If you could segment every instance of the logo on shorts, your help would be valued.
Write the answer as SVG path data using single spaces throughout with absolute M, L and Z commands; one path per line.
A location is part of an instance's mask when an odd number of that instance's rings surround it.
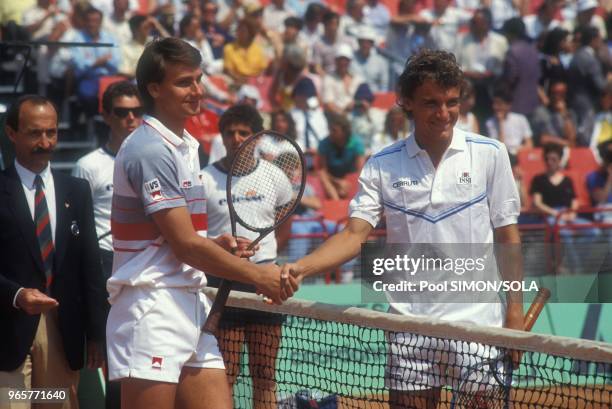
M 192 188 L 193 184 L 191 180 L 183 180 L 181 183 L 182 188 L 187 189 Z
M 163 358 L 161 357 L 154 357 L 156 356 L 152 357 L 152 369 L 161 370 L 162 368 Z
M 469 172 L 467 171 L 465 171 L 461 173 L 458 179 L 458 184 L 461 185 L 467 185 L 471 184 L 471 177 Z
M 149 195 L 151 200 L 156 201 L 162 200 L 164 198 L 163 197 L 161 189 L 161 185 L 158 178 L 155 178 L 151 180 L 144 183 L 144 186 L 145 190 Z

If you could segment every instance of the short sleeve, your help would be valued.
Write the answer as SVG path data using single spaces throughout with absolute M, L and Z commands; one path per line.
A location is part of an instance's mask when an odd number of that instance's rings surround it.
M 507 150 L 503 144 L 499 144 L 499 148 L 488 178 L 488 202 L 491 222 L 494 228 L 502 227 L 507 225 L 516 224 L 520 211 L 520 199 L 516 184 L 513 176 Z
M 282 206 L 288 203 L 292 200 L 293 196 L 293 191 L 292 186 L 289 180 L 282 171 L 279 174 L 278 181 L 277 202 L 277 206 Z
M 529 193 L 532 195 L 536 193 L 542 193 L 542 179 L 540 175 L 534 177 L 531 184 Z
M 374 158 L 370 158 L 366 163 L 361 173 L 358 181 L 359 189 L 357 193 L 350 203 L 349 209 L 350 217 L 360 218 L 366 221 L 375 228 L 378 224 L 381 218 L 383 211 L 380 174 L 378 167 L 378 161 Z
M 365 153 L 365 147 L 363 142 L 361 139 L 361 138 L 353 136 L 353 137 L 355 140 L 355 147 L 354 147 L 356 155 L 359 156 L 363 156 Z
M 155 146 L 145 150 L 130 160 L 125 162 L 125 170 L 129 183 L 142 201 L 144 206 L 145 212 L 148 215 L 164 209 L 186 206 L 186 201 L 179 182 L 178 170 L 173 155 L 166 147 L 160 146 Z

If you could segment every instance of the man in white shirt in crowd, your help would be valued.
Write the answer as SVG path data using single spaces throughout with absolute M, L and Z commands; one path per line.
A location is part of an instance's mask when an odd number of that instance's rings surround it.
M 437 49 L 453 52 L 457 50 L 458 31 L 467 24 L 472 16 L 470 12 L 451 6 L 450 7 L 451 0 L 434 0 L 432 9 L 425 9 L 420 12 L 420 16 L 427 22 L 432 24 L 430 33 L 436 45 Z
M 354 58 L 351 65 L 351 69 L 352 73 L 362 77 L 369 86 L 373 92 L 385 92 L 389 90 L 389 63 L 381 56 L 380 56 L 375 48 L 377 37 L 375 30 L 368 26 L 360 26 L 356 31 L 356 37 L 358 41 L 358 48 L 354 53 Z

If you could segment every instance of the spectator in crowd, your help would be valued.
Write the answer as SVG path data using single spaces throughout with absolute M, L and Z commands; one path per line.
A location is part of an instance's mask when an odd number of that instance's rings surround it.
M 558 222 L 562 226 L 569 224 L 591 224 L 589 220 L 578 217 L 576 212 L 580 205 L 575 192 L 574 181 L 562 173 L 561 163 L 563 152 L 563 147 L 555 144 L 544 145 L 543 153 L 546 169 L 545 173 L 537 175 L 533 178 L 530 190 L 533 200 L 533 205 L 546 218 L 548 225 L 553 225 Z M 572 229 L 559 229 L 562 242 L 569 244 L 566 248 L 568 252 L 568 268 L 575 269 L 580 266 L 580 248 L 570 243 L 584 243 L 590 241 L 600 233 L 597 228 L 580 229 L 578 237 L 573 236 L 577 233 Z
M 503 86 L 499 86 L 494 92 L 493 97 L 493 106 L 494 116 L 490 118 L 486 121 L 486 127 L 488 136 L 505 144 L 509 153 L 516 155 L 521 148 L 530 148 L 533 146 L 532 141 L 532 132 L 527 118 L 523 115 L 515 112 L 511 110 L 512 98 L 511 94 L 507 87 Z
M 571 62 L 568 74 L 570 79 L 569 84 L 570 85 L 569 94 L 571 105 L 575 112 L 578 118 L 578 145 L 588 146 L 590 141 L 588 138 L 592 134 L 593 128 L 593 122 L 596 111 L 596 104 L 606 86 L 606 76 L 602 68 L 601 62 L 597 57 L 595 51 L 600 47 L 602 40 L 596 27 L 587 26 L 581 27 L 578 31 L 580 38 L 580 46 L 576 51 Z
M 493 28 L 496 30 L 501 30 L 505 22 L 512 18 L 519 18 L 521 16 L 526 14 L 529 4 L 529 0 L 482 0 L 482 6 L 490 8 L 493 20 Z
M 347 44 L 338 44 L 335 53 L 335 61 L 336 67 L 334 72 L 323 77 L 322 89 L 324 106 L 326 111 L 332 111 L 343 114 L 350 111 L 353 107 L 353 97 L 359 85 L 364 82 L 360 76 L 352 74 L 350 70 L 351 62 L 353 58 L 353 49 Z
M 392 17 L 390 23 L 385 42 L 385 50 L 392 59 L 390 85 L 389 89 L 394 89 L 397 79 L 403 70 L 406 60 L 412 55 L 417 53 L 420 49 L 425 48 L 431 49 L 435 47 L 434 41 L 430 34 L 430 24 L 425 22 L 424 18 L 418 13 L 418 5 L 417 0 L 400 0 L 398 4 L 398 11 L 397 15 Z
M 233 32 L 236 28 L 237 22 L 245 17 L 245 7 L 248 3 L 246 1 L 238 0 L 221 0 L 217 1 L 211 0 L 207 1 L 217 5 L 218 9 L 216 13 L 216 20 L 222 29 L 228 32 Z
M 284 30 L 281 35 L 283 56 L 286 48 L 292 46 L 297 46 L 301 48 L 304 52 L 305 56 L 307 56 L 309 52 L 309 47 L 302 33 L 303 24 L 302 20 L 296 17 L 289 17 L 283 22 Z
M 292 96 L 293 90 L 298 81 L 304 77 L 312 77 L 313 75 L 308 72 L 306 56 L 303 50 L 297 46 L 293 45 L 285 48 L 282 58 L 279 65 L 274 74 L 273 80 L 269 90 L 269 99 L 273 106 L 278 106 L 289 111 L 293 106 L 294 102 Z
M 233 39 L 226 30 L 216 20 L 217 13 L 219 8 L 215 2 L 211 1 L 205 1 L 201 8 L 202 12 L 202 29 L 206 37 L 213 52 L 213 55 L 216 60 L 223 58 L 223 50 L 226 44 L 231 42 Z
M 269 61 L 265 55 L 262 47 L 255 39 L 257 32 L 257 23 L 251 19 L 243 19 L 238 24 L 236 35 L 236 40 L 226 45 L 224 49 L 224 70 L 236 83 L 243 84 L 248 78 L 255 77 L 263 73 L 268 66 Z
M 563 26 L 571 32 L 581 27 L 591 26 L 597 29 L 601 38 L 607 38 L 607 32 L 605 22 L 601 16 L 596 13 L 599 6 L 598 0 L 577 0 L 574 2 L 568 2 L 566 8 L 573 8 L 575 13 L 569 13 L 565 13 L 567 17 L 564 21 Z M 571 14 L 574 14 L 573 19 Z
M 362 83 L 357 89 L 353 98 L 354 102 L 353 107 L 348 116 L 353 135 L 360 139 L 366 150 L 369 151 L 372 144 L 372 138 L 383 131 L 385 118 L 385 114 L 383 110 L 371 106 L 374 100 L 374 95 L 367 83 Z
M 571 53 L 572 44 L 569 40 L 569 32 L 559 27 L 545 33 L 542 41 L 541 58 L 541 73 L 540 86 L 543 88 L 543 92 L 547 93 L 549 89 L 550 84 L 554 82 L 568 82 L 567 68 L 563 62 L 561 56 L 566 53 Z M 547 105 L 546 98 L 544 104 Z
M 541 35 L 559 26 L 561 23 L 556 17 L 563 4 L 563 0 L 544 0 L 538 8 L 536 13 L 527 15 L 522 18 L 525 25 L 527 35 L 533 42 L 539 39 Z
M 302 18 L 304 17 L 309 7 L 313 4 L 322 4 L 317 0 L 287 0 L 287 7 L 293 12 L 295 16 Z
M 612 139 L 597 145 L 598 154 L 602 161 L 599 169 L 588 174 L 586 180 L 588 190 L 590 195 L 591 203 L 592 207 L 609 207 L 609 204 L 612 204 Z M 612 213 L 608 212 L 602 212 L 599 218 L 606 220 L 612 220 Z
M 541 75 L 540 72 L 539 54 L 535 46 L 529 43 L 526 34 L 525 26 L 521 18 L 517 17 L 504 22 L 503 31 L 508 41 L 510 46 L 506 55 L 502 78 L 502 82 L 508 86 L 512 91 L 512 112 L 518 113 L 526 116 L 529 118 L 539 105 L 538 84 Z
M 304 40 L 308 48 L 307 60 L 311 60 L 312 56 L 312 49 L 315 43 L 323 34 L 323 29 L 322 25 L 323 19 L 326 9 L 322 4 L 314 2 L 308 5 L 308 7 L 304 15 L 304 24 L 302 32 Z
M 391 17 L 389 10 L 386 5 L 382 4 L 379 0 L 367 0 L 363 10 L 365 24 L 375 29 L 375 31 L 380 39 L 384 38 L 388 29 Z
M 352 45 L 354 46 L 356 30 L 361 26 L 366 24 L 364 18 L 364 9 L 366 0 L 347 0 L 346 5 L 346 12 L 340 16 L 339 27 L 339 32 L 343 35 L 347 36 L 350 40 Z
M 386 60 L 380 56 L 374 47 L 377 39 L 376 32 L 371 27 L 363 25 L 357 28 L 355 34 L 358 41 L 358 48 L 354 53 L 351 69 L 352 73 L 362 78 L 369 85 L 373 92 L 385 92 L 389 90 L 389 66 Z
M 5 335 L 0 338 L 0 385 L 17 390 L 33 388 L 66 388 L 66 400 L 55 406 L 64 409 L 78 408 L 77 393 L 80 369 L 87 363 L 88 368 L 98 368 L 104 365 L 104 349 L 105 325 L 108 308 L 96 237 L 90 190 L 86 182 L 51 170 L 49 160 L 57 142 L 58 114 L 50 100 L 36 95 L 23 95 L 6 112 L 6 133 L 15 147 L 16 158 L 14 163 L 0 175 L 0 189 L 6 193 L 0 196 L 0 223 L 2 230 L 0 245 L 3 266 L 0 275 L 0 321 Z M 6 400 L 1 407 L 25 407 L 20 403 L 16 405 Z
M 259 0 L 255 0 L 246 4 L 245 9 L 246 17 L 256 22 L 256 41 L 258 42 L 264 51 L 266 57 L 273 65 L 282 56 L 282 40 L 281 35 L 278 30 L 271 30 L 266 27 L 263 22 L 263 8 L 259 2 Z
M 383 132 L 377 133 L 373 138 L 371 146 L 366 148 L 366 153 L 368 156 L 373 155 L 379 152 L 384 148 L 400 140 L 409 137 L 410 131 L 410 123 L 400 106 L 394 105 L 387 113 L 385 120 Z
M 135 15 L 129 19 L 130 30 L 132 34 L 132 39 L 128 42 L 121 45 L 121 65 L 118 71 L 123 75 L 133 78 L 135 75 L 135 69 L 139 58 L 142 53 L 147 42 L 149 41 L 152 30 L 156 30 L 162 38 L 170 36 L 167 32 L 155 18 L 142 15 Z
M 77 95 L 84 106 L 85 114 L 94 115 L 98 110 L 98 89 L 100 77 L 117 74 L 120 63 L 120 47 L 112 47 L 77 47 L 72 50 L 72 61 L 75 67 L 77 84 Z M 116 40 L 108 33 L 102 29 L 103 14 L 100 10 L 91 7 L 85 13 L 85 22 L 84 29 L 79 31 L 75 39 L 77 42 L 92 43 L 107 43 L 116 44 Z
M 279 32 L 285 21 L 289 17 L 295 16 L 294 15 L 293 11 L 288 8 L 285 4 L 285 0 L 272 0 L 268 5 L 264 7 L 263 12 L 263 24 L 266 29 Z
M 459 116 L 455 126 L 460 129 L 469 132 L 480 134 L 480 128 L 478 120 L 472 112 L 475 104 L 475 91 L 471 81 L 467 79 L 462 83 Z
M 347 43 L 345 36 L 339 32 L 339 15 L 329 9 L 323 16 L 324 33 L 317 42 L 313 45 L 313 54 L 311 63 L 313 71 L 322 76 L 326 73 L 332 73 L 335 69 L 335 51 L 337 44 Z
M 603 159 L 599 155 L 599 149 L 596 148 L 601 144 L 608 141 L 612 141 L 612 81 L 608 81 L 606 88 L 600 100 L 600 110 L 595 118 L 593 130 L 590 140 L 590 147 L 594 150 L 594 154 L 599 163 L 603 163 Z
M 464 35 L 460 37 L 456 53 L 457 59 L 463 70 L 465 77 L 472 81 L 475 93 L 475 113 L 481 122 L 491 115 L 491 94 L 495 81 L 502 73 L 504 61 L 508 48 L 508 43 L 502 35 L 491 31 L 491 12 L 485 8 L 480 8 L 475 11 L 470 22 L 470 31 Z
M 30 35 L 32 40 L 45 41 L 58 41 L 69 27 L 69 18 L 59 7 L 50 0 L 38 0 L 36 5 L 24 11 L 22 19 L 22 24 Z M 44 45 L 33 50 L 36 62 L 36 75 L 39 93 L 46 94 L 48 85 L 51 81 L 49 71 L 49 59 L 55 50 Z
M 546 107 L 543 106 L 537 109 L 533 119 L 534 134 L 538 145 L 542 145 L 552 143 L 563 146 L 574 147 L 576 144 L 576 114 L 568 107 L 567 100 L 567 84 L 563 82 L 555 82 L 550 85 L 548 99 L 550 104 Z
M 103 30 L 109 33 L 116 41 L 116 46 L 120 47 L 129 42 L 132 37 L 128 21 L 131 15 L 129 11 L 129 0 L 113 0 L 113 10 L 111 14 L 107 14 L 103 20 Z
M 457 46 L 458 33 L 461 28 L 467 24 L 472 16 L 470 12 L 451 6 L 450 7 L 451 0 L 434 0 L 432 8 L 422 10 L 420 14 L 423 19 L 432 25 L 430 32 L 435 44 L 435 48 L 447 51 L 454 52 L 458 49 Z
M 175 36 L 176 32 L 175 28 L 176 24 L 177 16 L 177 7 L 175 7 L 174 3 L 167 3 L 160 6 L 156 11 L 156 17 L 160 23 L 164 28 L 171 36 Z
M 180 38 L 187 42 L 199 51 L 202 57 L 202 68 L 208 75 L 221 73 L 223 68 L 223 59 L 215 59 L 210 45 L 202 30 L 200 23 L 200 20 L 195 14 L 187 13 L 181 20 L 179 24 L 179 34 Z
M 359 173 L 365 162 L 365 149 L 361 141 L 352 134 L 350 123 L 346 117 L 340 114 L 333 112 L 328 112 L 329 132 L 329 136 L 320 142 L 318 150 L 319 156 L 319 175 L 324 189 L 328 198 L 334 200 L 343 199 L 347 199 L 351 189 L 350 182 L 344 177 L 350 173 Z
M 91 0 L 87 2 L 92 6 L 101 11 L 103 15 L 107 17 L 113 14 L 115 4 L 115 0 Z M 139 6 L 138 0 L 130 0 L 126 6 L 128 10 L 138 10 Z
M 320 105 L 315 86 L 312 80 L 306 77 L 302 77 L 294 86 L 292 95 L 294 103 L 294 107 L 290 112 L 295 123 L 297 136 L 296 141 L 306 155 L 307 164 L 309 169 L 313 166 L 313 156 L 318 152 L 319 142 L 328 135 L 329 131 L 327 120 Z

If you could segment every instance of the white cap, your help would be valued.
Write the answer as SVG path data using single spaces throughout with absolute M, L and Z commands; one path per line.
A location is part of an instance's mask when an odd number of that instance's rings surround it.
M 241 86 L 236 95 L 238 101 L 241 101 L 246 98 L 252 99 L 256 101 L 256 108 L 260 108 L 261 102 L 261 96 L 259 91 L 256 87 L 251 85 L 246 84 Z
M 337 45 L 336 44 L 334 57 L 337 58 L 343 57 L 347 58 L 351 60 L 353 59 L 353 50 L 351 46 L 345 43 L 341 43 Z
M 580 12 L 599 7 L 599 2 L 596 0 L 578 0 L 577 3 L 577 11 Z
M 371 27 L 367 25 L 363 24 L 356 28 L 355 32 L 355 36 L 357 39 L 368 40 L 375 42 L 378 40 L 376 31 Z

